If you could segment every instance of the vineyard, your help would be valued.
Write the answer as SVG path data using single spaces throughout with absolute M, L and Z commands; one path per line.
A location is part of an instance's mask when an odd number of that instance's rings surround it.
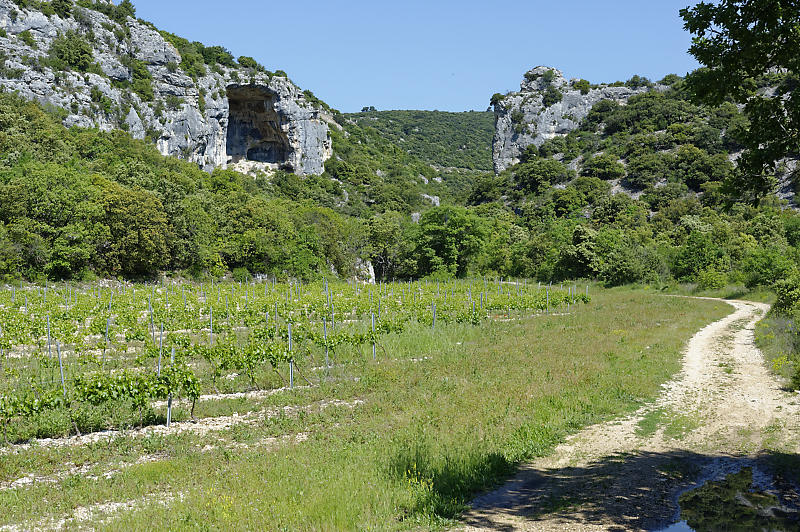
M 323 281 L 307 284 L 262 279 L 245 283 L 194 283 L 167 281 L 149 285 L 103 282 L 92 285 L 30 285 L 8 286 L 0 292 L 0 418 L 4 444 L 153 425 L 198 421 L 195 405 L 206 399 L 313 386 L 338 379 L 357 379 L 360 365 L 397 357 L 385 340 L 404 332 L 417 329 L 435 332 L 437 326 L 455 323 L 479 326 L 484 320 L 512 320 L 538 313 L 566 312 L 575 304 L 589 302 L 588 287 L 580 291 L 576 286 L 544 286 L 523 281 L 480 280 L 439 282 L 425 281 L 371 285 Z

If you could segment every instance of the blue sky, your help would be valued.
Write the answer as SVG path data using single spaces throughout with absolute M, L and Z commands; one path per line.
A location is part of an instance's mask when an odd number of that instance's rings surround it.
M 479 2 L 471 0 L 342 1 L 184 0 L 133 0 L 139 16 L 185 38 L 228 48 L 236 57 L 249 54 L 271 70 L 284 69 L 295 82 L 343 112 L 354 112 L 369 104 L 379 109 L 420 109 L 456 111 L 486 108 L 492 93 L 517 89 L 525 71 L 540 64 L 558 67 L 569 77 L 581 77 L 597 83 L 624 80 L 637 73 L 657 80 L 669 73 L 684 74 L 698 66 L 687 53 L 691 37 L 683 29 L 677 10 L 697 2 L 690 0 L 588 0 Z

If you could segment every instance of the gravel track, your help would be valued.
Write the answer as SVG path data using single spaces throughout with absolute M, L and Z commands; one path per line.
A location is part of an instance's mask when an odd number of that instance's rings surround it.
M 716 479 L 743 466 L 759 463 L 767 447 L 789 453 L 800 453 L 800 396 L 782 390 L 779 381 L 766 367 L 761 353 L 754 343 L 754 326 L 769 308 L 766 304 L 742 301 L 725 301 L 736 309 L 730 315 L 703 328 L 687 344 L 681 372 L 664 386 L 658 399 L 628 417 L 592 426 L 569 438 L 550 455 L 521 466 L 516 476 L 498 489 L 477 497 L 462 518 L 461 530 L 656 530 L 676 520 L 678 513 L 677 499 L 680 493 L 697 485 L 699 480 Z M 665 434 L 665 423 L 652 433 L 644 434 L 639 425 L 645 417 L 665 411 L 671 420 L 683 420 L 685 431 L 678 436 Z

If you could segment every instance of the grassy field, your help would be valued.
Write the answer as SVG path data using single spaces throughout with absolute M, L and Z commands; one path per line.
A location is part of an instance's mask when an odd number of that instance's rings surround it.
M 305 529 L 322 530 L 436 528 L 446 526 L 475 494 L 509 476 L 517 462 L 548 453 L 564 437 L 582 426 L 630 411 L 657 394 L 660 385 L 679 368 L 681 347 L 700 327 L 729 313 L 731 307 L 719 302 L 667 297 L 649 291 L 595 290 L 590 304 L 572 306 L 570 312 L 487 322 L 479 326 L 454 323 L 439 326 L 409 325 L 402 333 L 386 335 L 376 363 L 368 355 L 334 367 L 328 377 L 308 374 L 313 387 L 198 403 L 202 417 L 238 414 L 231 423 L 202 430 L 203 425 L 178 424 L 170 431 L 144 429 L 69 445 L 37 444 L 0 449 L 0 526 L 45 527 L 61 524 L 114 529 Z
M 770 289 L 762 287 L 748 288 L 741 284 L 732 284 L 716 289 L 702 289 L 695 284 L 687 283 L 667 285 L 661 287 L 651 286 L 645 286 L 644 289 L 650 291 L 655 291 L 666 294 L 679 295 L 698 297 L 709 297 L 725 299 L 737 299 L 760 302 L 771 303 L 775 300 L 775 293 Z
M 798 367 L 800 363 L 800 345 L 798 345 L 798 336 L 794 317 L 770 312 L 767 316 L 757 323 L 755 331 L 755 338 L 756 344 L 761 350 L 768 365 L 775 373 L 782 377 L 786 385 L 795 389 L 800 383 L 800 371 Z

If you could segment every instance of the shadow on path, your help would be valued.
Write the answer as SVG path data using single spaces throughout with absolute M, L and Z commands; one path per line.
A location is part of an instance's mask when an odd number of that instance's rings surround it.
M 753 487 L 775 497 L 782 508 L 800 508 L 800 493 L 797 488 L 800 477 L 800 454 L 764 453 L 756 458 L 700 454 L 688 451 L 678 450 L 665 452 L 635 452 L 610 456 L 584 467 L 567 467 L 549 470 L 521 469 L 515 478 L 497 490 L 480 496 L 473 501 L 472 509 L 463 516 L 463 523 L 468 526 L 495 530 L 538 529 L 546 523 L 552 525 L 558 524 L 566 530 L 581 525 L 600 525 L 609 530 L 657 530 L 679 519 L 678 495 L 709 480 L 717 480 L 746 468 L 753 468 Z M 740 497 L 730 503 L 740 506 L 748 506 Z

